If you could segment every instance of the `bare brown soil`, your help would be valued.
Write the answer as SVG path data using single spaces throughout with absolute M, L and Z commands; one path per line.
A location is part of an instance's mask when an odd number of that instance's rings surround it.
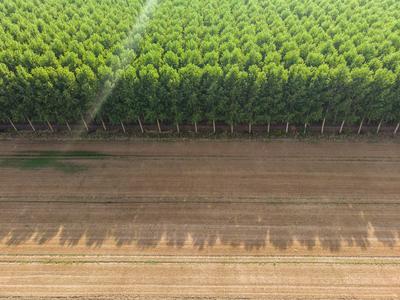
M 83 171 L 71 174 L 50 168 L 27 170 L 11 167 L 0 167 L 0 299 L 115 299 L 399 299 L 400 292 L 400 145 L 393 143 L 327 143 L 273 142 L 267 143 L 251 141 L 233 142 L 216 142 L 206 141 L 165 143 L 147 142 L 39 142 L 22 141 L 0 142 L 0 158 L 7 159 L 28 151 L 94 151 L 110 155 L 96 159 L 73 157 L 69 161 L 86 167 Z

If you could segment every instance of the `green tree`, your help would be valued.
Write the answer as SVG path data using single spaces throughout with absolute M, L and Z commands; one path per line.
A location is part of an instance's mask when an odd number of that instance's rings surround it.
M 181 97 L 181 103 L 183 103 L 183 107 L 181 108 L 184 112 L 184 120 L 188 121 L 195 125 L 197 132 L 197 123 L 203 119 L 203 111 L 204 103 L 201 102 L 200 93 L 201 82 L 202 76 L 202 71 L 199 67 L 192 64 L 188 64 L 188 65 L 180 69 L 179 70 L 180 84 L 179 93 L 179 97 Z

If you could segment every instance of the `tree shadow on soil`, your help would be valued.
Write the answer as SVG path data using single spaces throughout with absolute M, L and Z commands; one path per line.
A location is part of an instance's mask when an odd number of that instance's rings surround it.
M 0 243 L 11 246 L 17 246 L 28 242 L 43 245 L 53 240 L 65 247 L 73 247 L 83 242 L 87 247 L 100 248 L 106 240 L 113 243 L 117 248 L 131 245 L 142 249 L 155 248 L 163 240 L 168 247 L 181 248 L 190 241 L 192 247 L 199 250 L 216 245 L 219 242 L 234 248 L 241 247 L 248 251 L 257 250 L 270 246 L 283 251 L 291 248 L 296 243 L 305 249 L 312 250 L 318 245 L 329 252 L 338 252 L 345 246 L 366 250 L 370 247 L 370 238 L 374 237 L 385 247 L 393 247 L 399 242 L 400 232 L 400 205 L 394 204 L 379 205 L 375 204 L 286 204 L 232 203 L 228 204 L 180 203 L 134 203 L 114 204 L 46 203 L 0 203 Z

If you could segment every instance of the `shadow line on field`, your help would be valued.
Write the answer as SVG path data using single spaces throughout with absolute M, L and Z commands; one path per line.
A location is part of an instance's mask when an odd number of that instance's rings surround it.
M 112 242 L 117 248 L 132 245 L 142 249 L 157 247 L 163 241 L 168 247 L 181 248 L 189 243 L 191 247 L 201 250 L 207 247 L 213 247 L 219 242 L 234 248 L 241 247 L 248 251 L 259 250 L 271 245 L 275 248 L 285 251 L 297 243 L 306 249 L 311 250 L 318 244 L 325 250 L 338 253 L 344 245 L 366 250 L 369 246 L 371 234 L 385 247 L 393 247 L 398 243 L 400 235 L 400 205 L 390 204 L 383 206 L 368 204 L 355 205 L 341 204 L 317 204 L 299 205 L 295 204 L 229 203 L 214 204 L 190 203 L 126 203 L 120 204 L 100 203 L 94 204 L 67 203 L 0 203 L 0 243 L 9 246 L 18 246 L 30 242 L 40 246 L 55 240 L 60 246 L 73 247 L 83 242 L 86 247 L 101 248 L 105 241 Z

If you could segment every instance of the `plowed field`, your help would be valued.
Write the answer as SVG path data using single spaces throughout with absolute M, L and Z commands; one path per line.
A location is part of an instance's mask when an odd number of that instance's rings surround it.
M 333 142 L 305 143 L 300 142 L 212 141 L 166 142 L 35 142 L 20 140 L 0 142 L 0 299 L 289 299 L 400 299 L 400 143 Z

